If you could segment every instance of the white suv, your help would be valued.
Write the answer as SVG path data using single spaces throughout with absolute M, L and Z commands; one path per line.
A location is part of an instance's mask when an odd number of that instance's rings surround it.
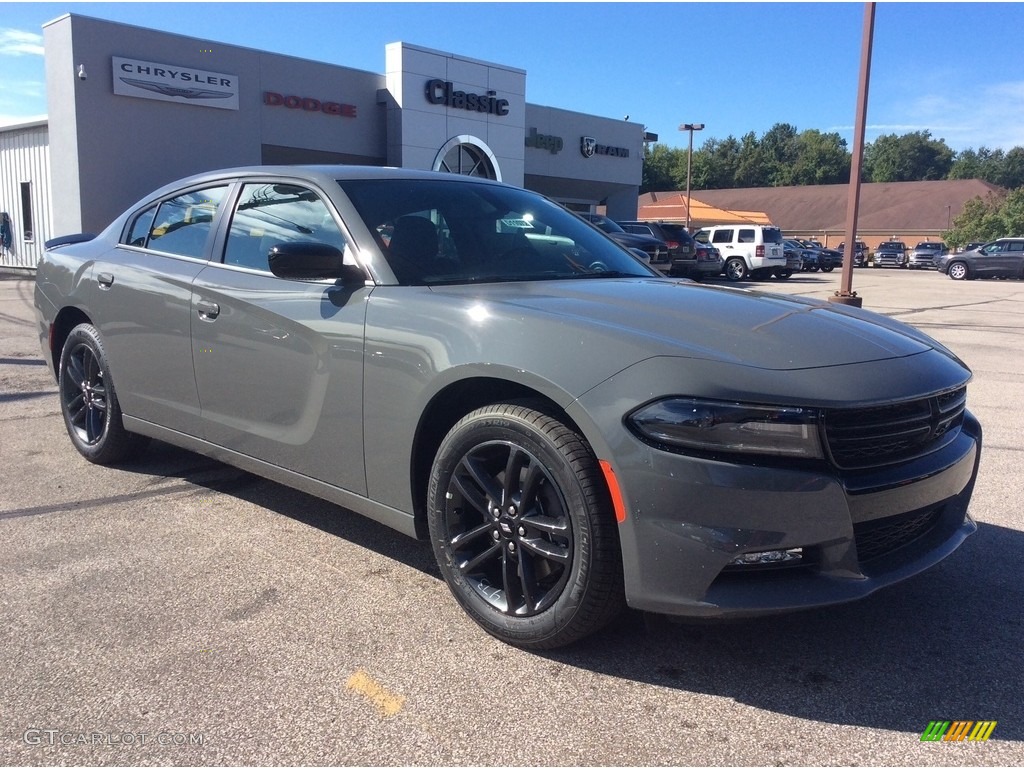
M 724 272 L 729 280 L 738 281 L 752 275 L 763 277 L 782 274 L 786 269 L 786 260 L 783 244 L 783 234 L 777 226 L 748 225 L 725 225 L 708 227 L 700 230 L 694 237 L 701 242 L 708 243 L 719 250 L 724 260 Z

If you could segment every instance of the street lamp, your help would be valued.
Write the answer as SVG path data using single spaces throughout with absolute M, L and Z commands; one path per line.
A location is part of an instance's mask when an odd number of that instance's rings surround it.
M 688 232 L 690 228 L 690 206 L 691 200 L 690 196 L 691 188 L 691 173 L 692 157 L 693 135 L 694 131 L 699 131 L 705 128 L 704 123 L 689 123 L 679 125 L 679 131 L 687 131 L 689 134 L 689 141 L 687 171 L 686 202 L 686 227 Z

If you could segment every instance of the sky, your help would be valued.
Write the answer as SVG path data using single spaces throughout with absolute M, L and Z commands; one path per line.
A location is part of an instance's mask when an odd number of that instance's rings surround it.
M 852 147 L 865 7 L 861 2 L 727 3 L 669 2 L 647 3 L 589 2 L 553 3 L 458 2 L 178 3 L 4 3 L 0 15 L 0 125 L 46 115 L 42 24 L 70 13 L 177 33 L 209 41 L 265 50 L 377 73 L 385 71 L 385 45 L 400 41 L 527 71 L 527 102 L 640 123 L 668 147 L 687 147 L 688 134 L 677 129 L 681 123 L 705 123 L 693 146 L 753 132 L 759 138 L 777 123 L 838 134 Z M 1024 3 L 876 3 L 865 142 L 882 135 L 926 131 L 955 150 L 1024 146 L 1024 48 L 1018 41 L 1024 25 Z

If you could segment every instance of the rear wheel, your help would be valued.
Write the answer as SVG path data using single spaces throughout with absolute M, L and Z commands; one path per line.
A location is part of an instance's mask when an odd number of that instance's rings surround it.
M 828 273 L 832 271 L 833 271 L 834 267 L 835 266 L 821 266 L 821 271 Z
M 950 278 L 957 280 L 964 280 L 969 278 L 969 271 L 965 262 L 957 261 L 949 265 L 947 272 Z
M 121 412 L 102 342 L 96 328 L 89 324 L 80 324 L 71 331 L 61 351 L 58 384 L 61 409 L 67 431 L 75 448 L 89 461 L 99 464 L 117 463 L 137 454 L 148 442 L 147 438 L 127 432 L 123 425 Z
M 725 265 L 725 273 L 727 278 L 732 281 L 738 281 L 742 280 L 748 276 L 749 271 L 745 262 L 742 258 L 734 257 L 728 260 Z
M 581 436 L 557 419 L 523 405 L 501 404 L 484 407 L 467 415 L 452 428 L 440 446 L 431 473 L 428 495 L 428 523 L 433 549 L 444 578 L 458 602 L 483 629 L 507 643 L 535 649 L 555 648 L 575 641 L 606 625 L 625 605 L 621 557 L 614 514 L 598 462 Z

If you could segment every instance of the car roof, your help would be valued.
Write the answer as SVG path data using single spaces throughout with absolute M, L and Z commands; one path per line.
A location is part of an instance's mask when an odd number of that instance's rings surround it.
M 441 172 L 389 167 L 323 164 L 319 165 L 260 165 L 232 167 L 200 173 L 171 182 L 148 196 L 147 199 L 157 197 L 179 188 L 207 182 L 246 176 L 264 176 L 287 177 L 326 185 L 338 180 L 365 180 L 392 179 L 396 180 L 441 179 L 454 183 L 471 182 L 501 185 L 497 182 L 482 178 Z

